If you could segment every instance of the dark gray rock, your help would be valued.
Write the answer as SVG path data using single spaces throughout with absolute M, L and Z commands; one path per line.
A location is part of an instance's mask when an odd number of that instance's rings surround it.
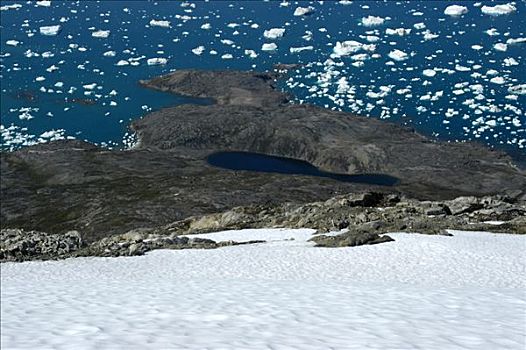
M 315 247 L 351 247 L 363 245 L 369 245 L 395 241 L 390 236 L 386 235 L 381 236 L 375 233 L 367 232 L 355 232 L 353 231 L 334 236 L 320 235 L 313 237 L 309 241 L 315 242 Z

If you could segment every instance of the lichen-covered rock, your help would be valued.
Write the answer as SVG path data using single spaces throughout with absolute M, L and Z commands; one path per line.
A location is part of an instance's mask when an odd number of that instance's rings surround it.
M 44 232 L 34 231 L 26 231 L 18 229 L 2 229 L 0 232 L 0 261 L 22 261 L 38 259 L 60 258 L 66 256 L 81 249 L 83 245 L 82 237 L 78 231 L 70 231 L 63 234 L 49 234 Z

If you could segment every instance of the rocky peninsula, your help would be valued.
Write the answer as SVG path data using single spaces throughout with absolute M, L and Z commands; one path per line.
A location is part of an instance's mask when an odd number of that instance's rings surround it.
M 275 88 L 279 73 L 180 70 L 164 76 L 140 82 L 143 86 L 182 95 L 209 99 L 212 103 L 201 105 L 182 105 L 156 111 L 131 124 L 138 137 L 138 145 L 130 150 L 109 150 L 81 141 L 60 141 L 1 153 L 1 196 L 2 260 L 19 260 L 86 255 L 133 255 L 161 247 L 189 248 L 194 247 L 213 247 L 244 242 L 199 242 L 177 238 L 181 235 L 214 230 L 247 227 L 311 227 L 323 231 L 348 228 L 348 234 L 381 234 L 395 230 L 428 233 L 443 233 L 446 228 L 486 230 L 502 232 L 525 233 L 524 216 L 526 212 L 526 173 L 514 165 L 509 155 L 472 143 L 448 143 L 432 140 L 408 128 L 378 120 L 312 106 L 291 103 L 291 97 Z M 210 165 L 206 160 L 213 152 L 248 152 L 290 158 L 310 163 L 321 171 L 342 174 L 382 174 L 397 178 L 398 182 L 391 187 L 303 175 L 228 170 Z M 70 248 L 55 253 L 20 253 L 21 246 L 40 246 L 33 241 L 53 242 L 68 238 Z M 331 240 L 317 239 L 318 245 L 339 246 Z M 360 205 L 350 205 L 356 196 L 364 198 Z M 376 242 L 377 237 L 372 235 L 365 243 Z M 498 225 L 488 225 L 487 221 L 503 221 Z

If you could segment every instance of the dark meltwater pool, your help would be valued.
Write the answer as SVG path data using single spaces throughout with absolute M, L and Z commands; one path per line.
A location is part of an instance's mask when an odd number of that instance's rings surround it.
M 209 155 L 207 158 L 208 163 L 213 166 L 226 169 L 285 174 L 314 176 L 332 179 L 343 182 L 361 183 L 386 186 L 392 186 L 398 183 L 398 179 L 394 177 L 382 174 L 359 174 L 353 175 L 333 173 L 320 170 L 311 164 L 305 161 L 295 159 L 248 152 L 219 152 Z

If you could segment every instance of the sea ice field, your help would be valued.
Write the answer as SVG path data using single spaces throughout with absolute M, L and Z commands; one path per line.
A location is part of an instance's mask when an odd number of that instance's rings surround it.
M 295 95 L 294 103 L 308 103 L 407 125 L 433 138 L 451 141 L 476 141 L 523 156 L 526 147 L 525 112 L 526 76 L 524 66 L 526 47 L 526 3 L 522 1 L 344 1 L 337 1 L 65 1 L 1 1 L 0 52 L 1 108 L 0 144 L 2 149 L 10 150 L 37 143 L 66 138 L 84 139 L 109 148 L 133 147 L 136 139 L 127 127 L 130 120 L 144 117 L 149 111 L 168 106 L 197 101 L 143 89 L 137 85 L 137 81 L 184 68 L 266 70 L 278 63 L 299 63 L 278 87 Z

